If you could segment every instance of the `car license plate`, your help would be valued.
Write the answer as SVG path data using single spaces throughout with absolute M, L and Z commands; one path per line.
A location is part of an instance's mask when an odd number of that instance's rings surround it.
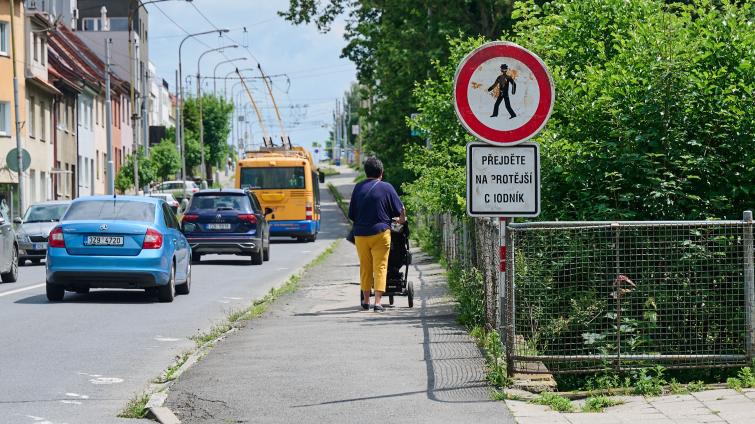
M 47 243 L 33 243 L 33 250 L 45 250 L 47 247 Z
M 124 240 L 122 236 L 90 236 L 92 235 L 86 237 L 84 245 L 89 246 L 123 246 Z
M 210 223 L 208 224 L 207 225 L 207 229 L 212 230 L 228 230 L 232 227 L 230 223 Z

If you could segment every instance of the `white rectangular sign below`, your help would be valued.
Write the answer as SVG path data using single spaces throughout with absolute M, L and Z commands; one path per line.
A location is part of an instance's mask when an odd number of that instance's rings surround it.
M 512 146 L 495 146 L 485 143 L 471 143 L 467 145 L 467 214 L 472 216 L 513 217 L 537 217 L 540 213 L 540 157 L 538 144 L 530 142 Z

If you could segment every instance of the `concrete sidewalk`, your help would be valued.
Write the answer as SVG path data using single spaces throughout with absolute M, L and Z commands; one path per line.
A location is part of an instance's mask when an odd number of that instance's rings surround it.
M 360 310 L 358 292 L 358 260 L 354 246 L 341 240 L 327 260 L 311 269 L 302 279 L 299 291 L 280 300 L 264 318 L 255 320 L 222 342 L 203 360 L 183 374 L 172 388 L 166 405 L 185 423 L 226 423 L 230 422 L 281 423 L 301 422 L 350 423 L 360 422 L 453 423 L 506 423 L 513 421 L 504 403 L 491 401 L 489 389 L 484 380 L 483 361 L 479 350 L 464 330 L 456 324 L 452 304 L 447 296 L 444 273 L 441 267 L 419 252 L 415 252 L 415 263 L 409 270 L 416 292 L 415 308 L 408 308 L 406 298 L 397 296 L 394 307 L 381 314 Z M 341 177 L 338 186 L 347 183 L 348 174 Z M 345 234 L 348 225 L 338 229 Z

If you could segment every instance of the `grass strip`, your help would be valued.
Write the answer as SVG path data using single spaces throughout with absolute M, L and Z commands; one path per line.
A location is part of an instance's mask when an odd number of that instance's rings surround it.
M 553 410 L 560 412 L 573 412 L 574 408 L 570 400 L 556 394 L 548 392 L 543 392 L 539 397 L 529 402 L 533 403 L 548 406 Z
M 623 404 L 623 401 L 605 396 L 595 396 L 587 399 L 582 409 L 583 412 L 602 412 L 605 408 L 618 405 Z
M 190 337 L 196 344 L 195 348 L 178 356 L 176 361 L 163 372 L 160 377 L 156 378 L 153 382 L 159 384 L 169 383 L 178 377 L 177 372 L 189 359 L 193 355 L 203 347 L 212 345 L 222 336 L 235 328 L 240 328 L 241 322 L 248 321 L 263 315 L 276 300 L 285 295 L 296 291 L 302 278 L 309 270 L 325 261 L 334 251 L 340 240 L 336 240 L 314 259 L 302 267 L 300 271 L 292 276 L 280 287 L 271 289 L 264 297 L 254 300 L 250 306 L 246 308 L 229 312 L 224 323 L 215 325 L 209 330 Z M 135 396 L 117 416 L 121 418 L 145 418 L 148 412 L 146 407 L 152 393 L 143 393 Z M 206 355 L 207 351 L 202 354 Z
M 340 175 L 340 172 L 334 168 L 328 167 L 324 168 L 320 168 L 319 171 L 320 173 L 325 175 L 325 177 L 328 177 L 336 175 Z
M 217 340 L 223 335 L 234 328 L 239 328 L 239 323 L 256 318 L 264 314 L 275 301 L 281 297 L 287 294 L 293 293 L 297 290 L 302 277 L 305 273 L 313 267 L 323 262 L 334 250 L 339 240 L 336 240 L 324 251 L 314 259 L 303 267 L 298 273 L 291 276 L 282 286 L 271 288 L 269 292 L 263 297 L 254 301 L 250 306 L 244 309 L 231 311 L 226 318 L 225 322 L 215 325 L 209 330 L 191 337 L 198 347 Z
M 344 198 L 338 190 L 331 182 L 327 184 L 329 190 L 336 200 L 336 201 L 344 216 L 348 219 L 348 206 L 345 202 Z
M 134 397 L 129 402 L 126 406 L 118 415 L 118 417 L 123 418 L 131 418 L 138 419 L 145 418 L 148 412 L 146 406 L 150 396 L 145 393 L 134 395 Z

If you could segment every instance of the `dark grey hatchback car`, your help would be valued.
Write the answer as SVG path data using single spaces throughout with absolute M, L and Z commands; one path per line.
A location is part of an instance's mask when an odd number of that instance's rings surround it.
M 251 257 L 252 264 L 258 265 L 270 259 L 270 240 L 269 227 L 265 217 L 273 210 L 263 211 L 255 195 L 249 191 L 237 189 L 202 190 L 194 194 L 189 205 L 182 218 L 182 230 L 192 249 L 192 261 L 198 262 L 204 254 L 231 254 Z

